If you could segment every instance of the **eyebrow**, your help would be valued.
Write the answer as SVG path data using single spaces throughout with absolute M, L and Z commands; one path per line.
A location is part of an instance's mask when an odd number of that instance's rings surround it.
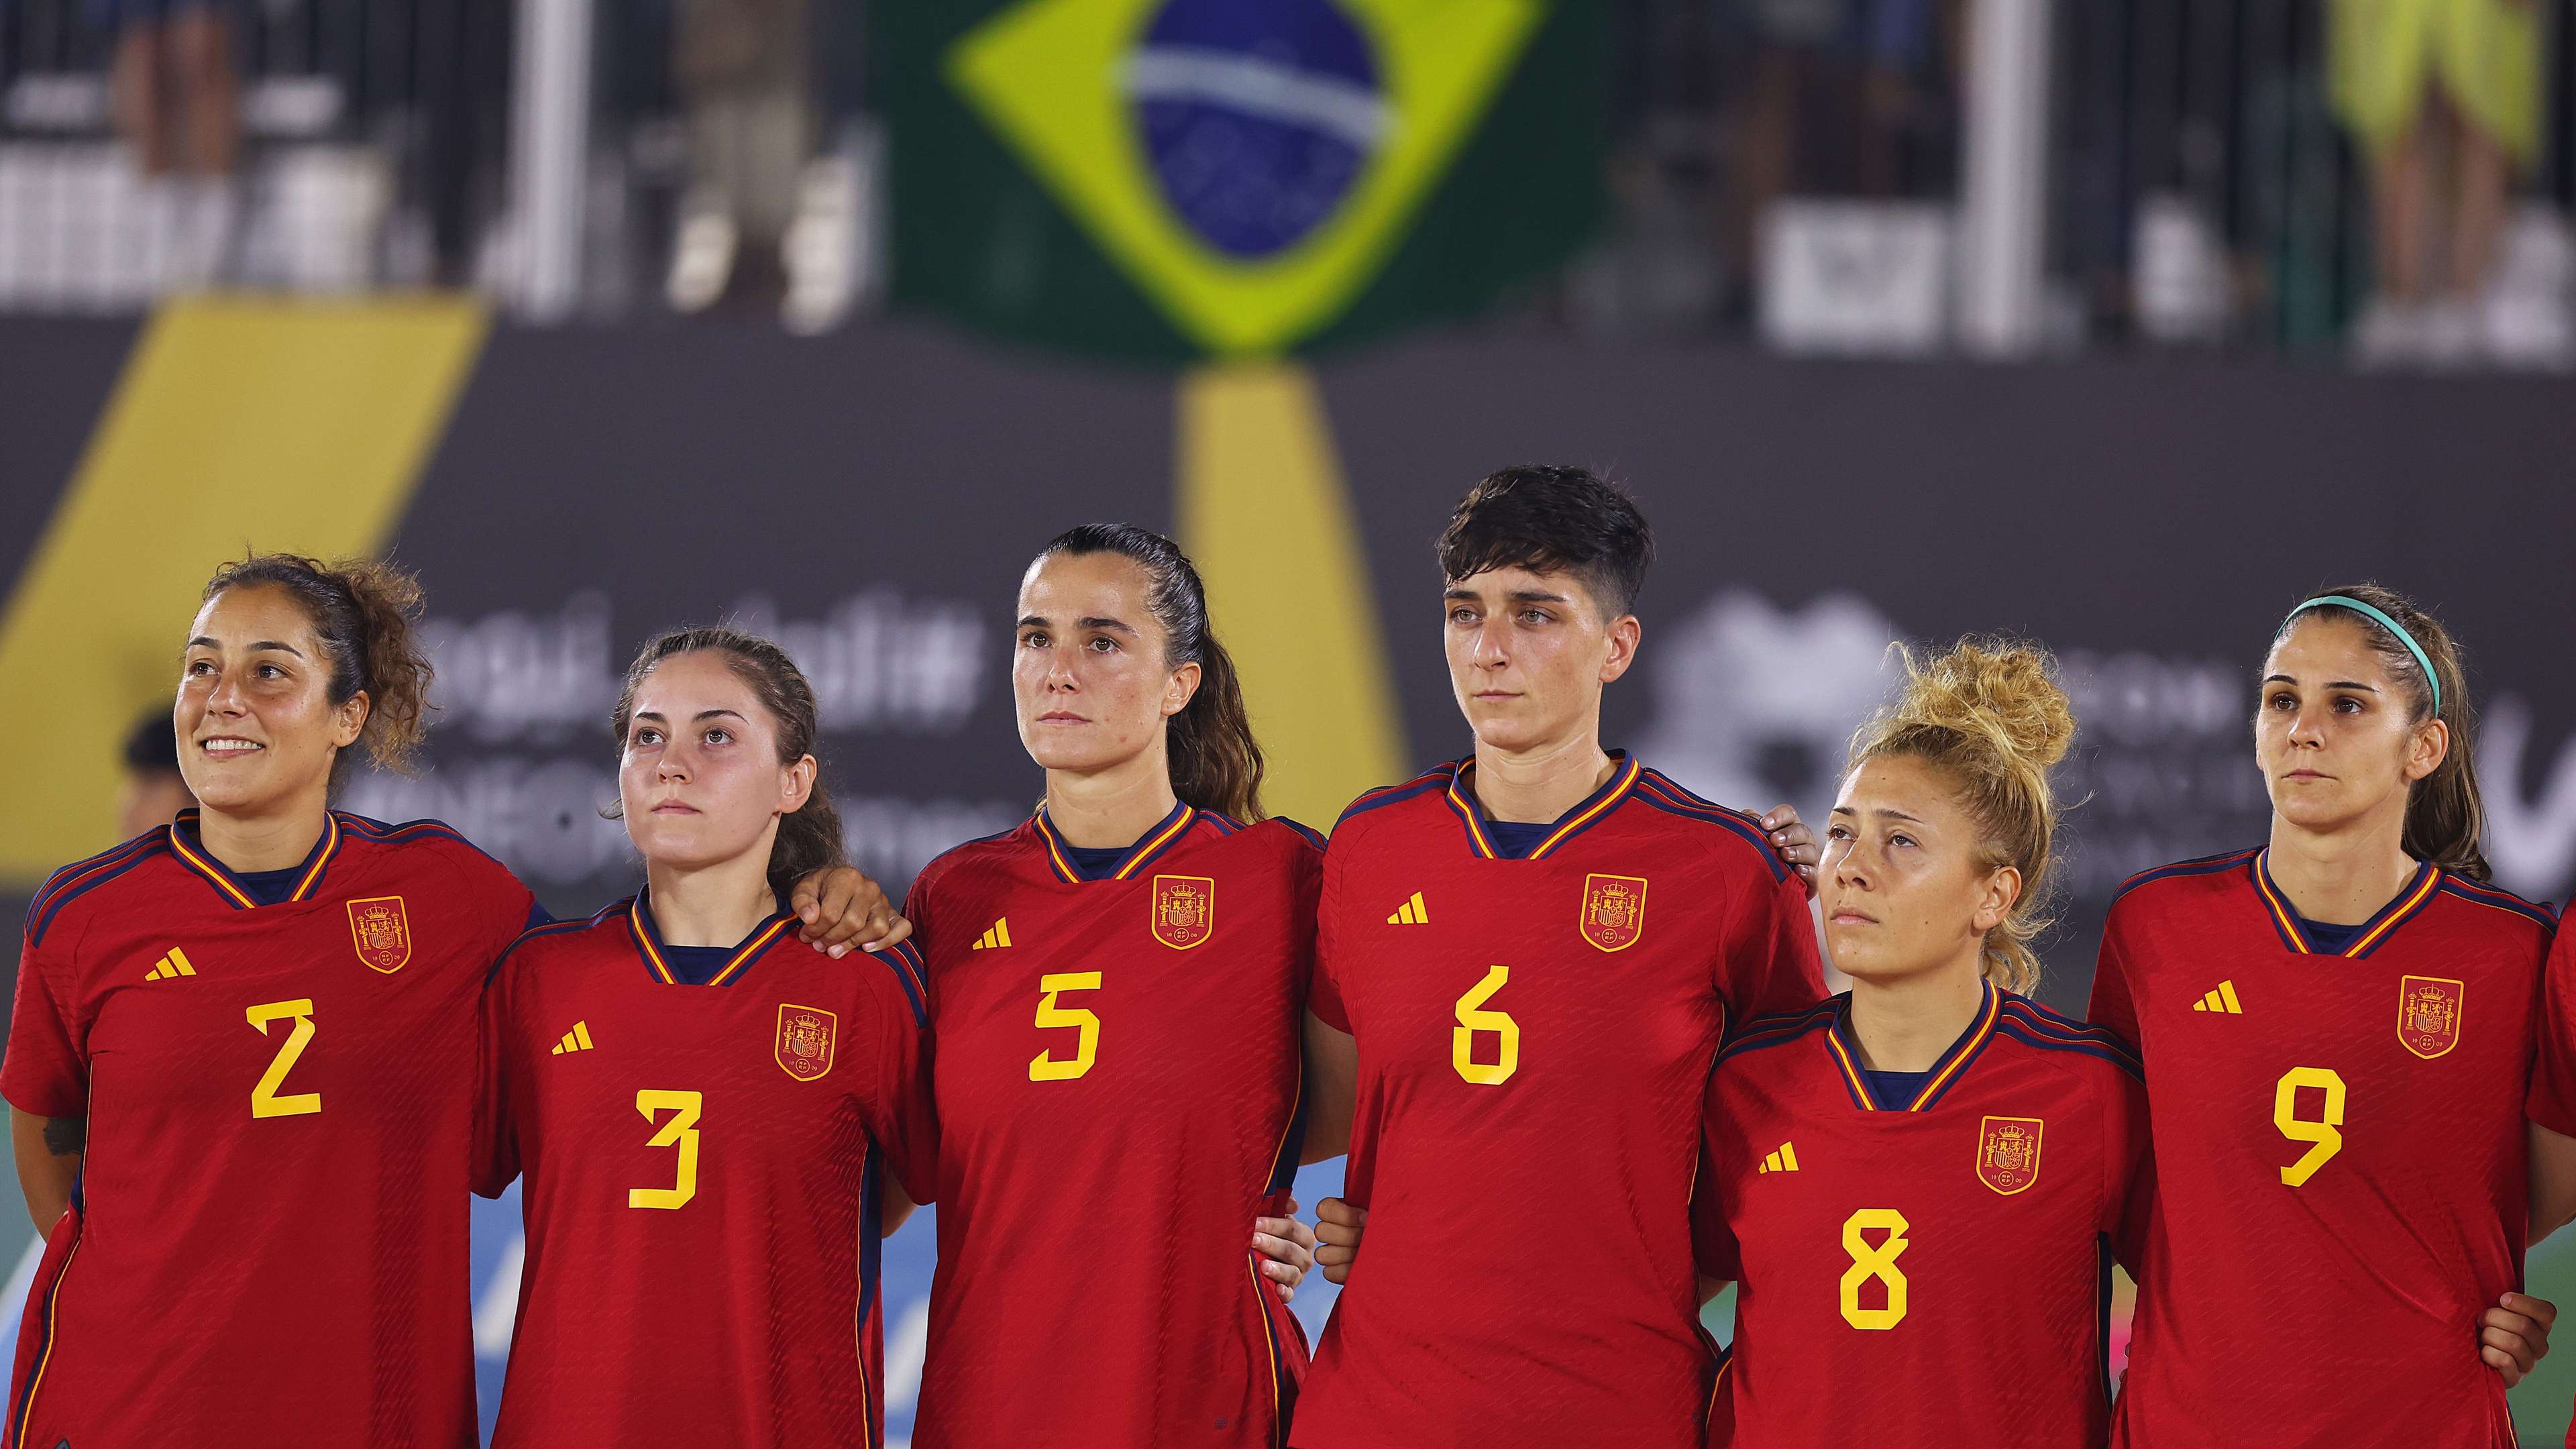
M 2332 689 L 2348 689 L 2374 693 L 2379 692 L 2376 686 L 2364 682 L 2348 680 L 2331 680 L 2321 687 Z M 2277 682 L 2296 685 L 2300 682 L 2295 677 L 2277 673 L 2265 678 L 2263 683 L 2268 684 Z
M 1132 626 L 1119 619 L 1099 616 L 1081 616 L 1072 621 L 1076 628 L 1112 631 L 1133 636 L 1137 633 Z M 1021 617 L 1018 623 L 1019 627 L 1048 627 L 1051 621 L 1043 617 L 1032 614 Z
M 1522 602 L 1569 603 L 1571 596 L 1560 592 L 1526 589 L 1508 591 L 1504 596 L 1508 601 Z M 1451 587 L 1444 595 L 1444 600 L 1475 600 L 1481 597 L 1477 592 L 1463 587 Z
M 738 712 L 730 709 L 718 708 L 699 711 L 693 718 L 693 722 L 722 717 L 730 717 L 738 720 L 745 718 Z M 667 718 L 657 711 L 641 711 L 632 717 L 638 721 L 648 720 L 667 723 Z
M 303 658 L 302 652 L 291 645 L 281 641 L 259 640 L 248 645 L 245 652 L 272 650 L 288 653 Z M 208 636 L 196 636 L 188 641 L 188 648 L 203 647 L 220 651 L 222 644 Z
M 1920 819 L 1905 812 L 1886 807 L 1874 807 L 1870 813 L 1877 816 L 1902 820 L 1918 824 L 1923 823 Z M 1830 814 L 1857 817 L 1858 812 L 1851 807 L 1838 805 L 1831 808 Z

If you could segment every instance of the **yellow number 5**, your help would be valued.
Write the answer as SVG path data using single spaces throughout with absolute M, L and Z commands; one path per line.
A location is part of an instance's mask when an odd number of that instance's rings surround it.
M 293 1026 L 250 1096 L 254 1119 L 318 1113 L 321 1109 L 320 1093 L 312 1092 L 279 1096 L 276 1091 L 315 1036 L 314 1005 L 308 998 L 249 1006 L 246 1010 L 247 1022 L 266 1037 L 271 1022 L 292 1019 Z
M 1462 1079 L 1472 1084 L 1491 1085 L 1502 1083 L 1516 1073 L 1520 1034 L 1516 1021 L 1505 1012 L 1481 1008 L 1509 979 L 1508 967 L 1493 964 L 1482 980 L 1457 999 L 1453 1032 L 1453 1066 Z M 1491 1065 L 1474 1061 L 1474 1038 L 1478 1032 L 1495 1032 L 1499 1041 L 1496 1059 Z
M 1852 1264 L 1840 1278 L 1840 1310 L 1846 1321 L 1859 1330 L 1888 1330 L 1900 1323 L 1907 1314 L 1907 1279 L 1894 1265 L 1909 1245 L 1907 1219 L 1895 1209 L 1865 1208 L 1853 1213 L 1843 1225 L 1842 1240 Z M 1860 1305 L 1860 1286 L 1874 1277 L 1885 1285 L 1886 1301 L 1884 1308 L 1866 1309 Z M 1872 1246 L 1862 1234 L 1873 1229 L 1887 1233 L 1880 1245 Z
M 678 1209 L 693 1199 L 697 1183 L 700 1137 L 697 1125 L 702 1114 L 703 1096 L 699 1091 L 645 1089 L 636 1094 L 636 1108 L 649 1124 L 654 1122 L 658 1112 L 672 1112 L 645 1145 L 654 1148 L 677 1147 L 678 1155 L 676 1182 L 672 1188 L 632 1188 L 629 1192 L 629 1207 L 648 1209 Z
M 2299 1161 L 2280 1169 L 2281 1181 L 2287 1186 L 2300 1187 L 2324 1164 L 2339 1153 L 2343 1140 L 2339 1127 L 2344 1123 L 2347 1091 L 2345 1082 L 2331 1068 L 2299 1067 L 2286 1072 L 2277 1082 L 2273 1117 L 2276 1127 L 2288 1140 L 2312 1144 Z M 2311 1121 L 2296 1115 L 2297 1094 L 2301 1087 L 2317 1088 L 2323 1092 L 2323 1109 L 2319 1120 Z
M 1040 1028 L 1074 1027 L 1078 1032 L 1075 1053 L 1070 1059 L 1056 1059 L 1048 1049 L 1030 1061 L 1028 1078 L 1033 1081 L 1067 1080 L 1082 1077 L 1093 1067 L 1096 1058 L 1100 1023 L 1093 1011 L 1058 1006 L 1058 993 L 1100 989 L 1103 974 L 1096 972 L 1043 975 L 1040 982 L 1041 996 L 1035 1015 L 1035 1025 Z

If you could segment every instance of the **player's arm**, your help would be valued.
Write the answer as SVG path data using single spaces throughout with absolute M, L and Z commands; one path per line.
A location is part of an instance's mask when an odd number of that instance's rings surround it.
M 2548 1337 L 2556 1312 L 2553 1302 L 2510 1291 L 2499 1298 L 2499 1305 L 2486 1311 L 2481 1320 L 2480 1358 L 2502 1376 L 2508 1389 L 2519 1383 L 2548 1351 Z
M 1283 1303 L 1292 1301 L 1298 1286 L 1315 1263 L 1316 1234 L 1294 1216 L 1299 1206 L 1292 1196 L 1284 1201 L 1285 1217 L 1257 1217 L 1251 1244 L 1263 1261 L 1258 1265 L 1262 1276 L 1269 1280 Z
M 2529 1243 L 2535 1246 L 2576 1217 L 2576 1139 L 2534 1121 L 2527 1121 L 2529 1174 Z
M 1307 1117 L 1300 1162 L 1310 1164 L 1341 1156 L 1348 1152 L 1356 1095 L 1356 1043 L 1352 1034 L 1335 1028 L 1310 1011 L 1304 1018 L 1304 1068 L 1307 1097 Z
M 86 1117 L 43 1117 L 10 1107 L 14 1156 L 24 1198 L 39 1233 L 48 1233 L 68 1208 L 74 1187 L 80 1175 L 86 1140 Z
M 787 909 L 803 922 L 799 938 L 814 948 L 838 959 L 854 949 L 884 950 L 911 936 L 913 924 L 897 912 L 877 883 L 853 867 L 841 865 L 813 871 L 798 880 Z
M 888 1173 L 881 1187 L 879 1207 L 880 1237 L 890 1237 L 904 1224 L 919 1205 L 908 1195 L 895 1175 Z
M 1327 1280 L 1337 1285 L 1344 1284 L 1358 1252 L 1368 1216 L 1368 1209 L 1352 1205 L 1340 1198 L 1327 1198 L 1318 1203 L 1317 1212 L 1315 1264 L 1322 1269 Z
M 1698 1302 L 1703 1308 L 1730 1286 L 1734 1280 L 1702 1276 L 1697 1279 Z

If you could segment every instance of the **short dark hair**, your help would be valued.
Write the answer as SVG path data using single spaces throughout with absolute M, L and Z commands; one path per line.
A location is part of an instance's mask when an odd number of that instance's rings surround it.
M 177 774 L 181 772 L 177 738 L 172 707 L 166 706 L 140 718 L 127 735 L 122 750 L 122 760 L 127 770 L 139 774 L 160 773 Z
M 1517 567 L 1536 572 L 1570 572 L 1580 576 L 1610 619 L 1633 613 L 1653 554 L 1652 531 L 1634 500 L 1622 487 L 1585 468 L 1559 465 L 1515 465 L 1487 475 L 1458 504 L 1435 546 L 1447 580 L 1454 582 L 1491 569 Z

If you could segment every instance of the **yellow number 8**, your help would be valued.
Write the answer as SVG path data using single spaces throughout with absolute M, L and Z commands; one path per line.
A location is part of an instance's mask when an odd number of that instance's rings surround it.
M 1840 1280 L 1840 1309 L 1843 1316 L 1856 1330 L 1892 1330 L 1907 1314 L 1907 1279 L 1894 1264 L 1909 1246 L 1907 1220 L 1897 1209 L 1865 1208 L 1854 1213 L 1843 1223 L 1842 1242 L 1852 1261 Z M 1886 1300 L 1884 1308 L 1862 1308 L 1860 1301 L 1860 1286 L 1874 1278 L 1885 1284 Z M 1870 1230 L 1883 1230 L 1887 1236 L 1875 1247 L 1862 1235 Z
M 1453 1066 L 1462 1079 L 1472 1084 L 1493 1085 L 1504 1082 L 1516 1072 L 1520 1032 L 1515 1019 L 1501 1011 L 1481 1008 L 1509 979 L 1508 967 L 1492 965 L 1482 980 L 1457 999 L 1455 1010 L 1457 1025 L 1453 1030 Z M 1491 1065 L 1474 1061 L 1474 1036 L 1481 1031 L 1494 1032 L 1500 1040 L 1496 1059 Z
M 2344 1122 L 2347 1091 L 2345 1082 L 2331 1068 L 2299 1067 L 2286 1072 L 2277 1082 L 2273 1117 L 2277 1128 L 2288 1140 L 2312 1144 L 2298 1161 L 2279 1170 L 2282 1183 L 2292 1187 L 2304 1185 L 2321 1166 L 2338 1154 L 2344 1141 L 2339 1129 Z M 2296 1115 L 2297 1095 L 2301 1087 L 2318 1088 L 2325 1097 L 2320 1120 L 2310 1121 Z

